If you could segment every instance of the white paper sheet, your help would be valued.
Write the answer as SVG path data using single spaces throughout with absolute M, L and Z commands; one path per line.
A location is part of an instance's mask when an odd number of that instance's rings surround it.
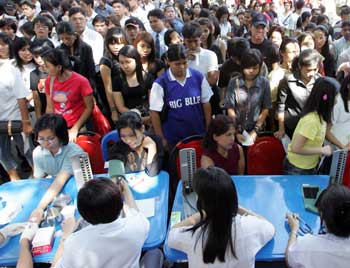
M 138 208 L 141 213 L 144 214 L 145 217 L 150 218 L 148 217 L 153 217 L 155 214 L 155 198 L 147 198 L 149 199 L 135 200 Z

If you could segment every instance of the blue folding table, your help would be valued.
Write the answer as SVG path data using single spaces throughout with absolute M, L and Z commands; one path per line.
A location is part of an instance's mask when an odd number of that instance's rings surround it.
M 142 250 L 146 250 L 157 247 L 162 244 L 166 236 L 167 228 L 168 199 L 169 179 L 168 173 L 162 171 L 156 176 L 150 177 L 144 172 L 129 174 L 126 175 L 127 178 L 133 177 L 137 178 L 136 182 L 131 187 L 132 192 L 136 200 L 155 198 L 155 216 L 148 218 L 150 225 L 150 232 Z M 29 179 L 6 183 L 0 186 L 0 197 L 2 197 L 2 202 L 16 201 L 23 206 L 22 210 L 12 221 L 12 223 L 28 221 L 30 214 L 36 207 L 47 190 L 53 181 L 53 179 Z M 19 241 L 20 235 L 12 238 L 6 243 L 0 247 L 0 266 L 9 265 L 16 265 L 19 254 Z M 53 248 L 51 252 L 46 254 L 42 254 L 34 257 L 34 262 L 38 262 L 47 263 L 51 262 L 58 247 L 60 238 L 59 236 L 55 238 Z M 68 193 L 73 199 L 76 206 L 77 189 L 75 184 L 74 177 L 71 177 L 63 188 L 62 193 Z M 61 228 L 56 225 L 56 231 Z M 100 174 L 98 177 L 104 176 Z
M 275 237 L 259 251 L 256 257 L 256 261 L 283 261 L 285 256 L 285 250 L 289 236 L 289 230 L 285 218 L 286 212 L 294 212 L 299 213 L 300 217 L 310 226 L 314 234 L 317 234 L 320 226 L 320 220 L 317 214 L 305 210 L 302 195 L 302 184 L 307 184 L 318 185 L 322 189 L 327 187 L 329 180 L 329 176 L 231 176 L 235 184 L 237 189 L 240 205 L 257 213 L 268 219 L 275 226 L 276 230 Z M 164 247 L 164 251 L 166 258 L 169 262 L 182 262 L 187 260 L 186 254 L 168 247 L 166 238 Z M 183 208 L 182 183 L 179 182 L 177 189 L 172 211 L 180 211 L 183 219 Z

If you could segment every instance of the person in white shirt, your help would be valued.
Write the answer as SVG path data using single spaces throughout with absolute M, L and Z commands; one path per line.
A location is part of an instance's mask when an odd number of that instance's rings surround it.
M 145 0 L 143 1 L 144 5 L 144 9 L 147 13 L 154 9 L 155 9 L 155 5 L 153 4 L 151 0 Z
M 341 267 L 348 267 L 350 260 L 350 189 L 344 185 L 338 184 L 332 184 L 324 191 L 320 195 L 316 203 L 321 219 L 321 227 L 323 221 L 325 224 L 325 234 L 320 227 L 321 234 L 317 235 L 308 234 L 300 237 L 296 237 L 299 229 L 299 216 L 296 214 L 287 214 L 288 222 L 291 230 L 286 252 L 286 260 L 289 267 L 294 268 L 318 268 Z
M 125 27 L 125 22 L 130 18 L 129 14 L 129 10 L 130 8 L 129 3 L 125 0 L 113 0 L 111 3 L 112 6 L 114 11 L 115 16 L 119 19 L 120 26 L 123 28 Z
M 66 219 L 62 226 L 63 232 L 55 257 L 52 263 L 52 267 L 59 268 L 67 267 L 82 268 L 114 268 L 121 267 L 136 268 L 140 267 L 140 258 L 142 247 L 148 235 L 150 225 L 147 219 L 138 209 L 127 182 L 123 180 L 119 182 L 119 187 L 114 184 L 110 179 L 104 178 L 96 178 L 85 183 L 78 193 L 77 202 L 77 207 L 80 214 L 84 220 L 90 224 L 90 225 L 74 233 L 76 226 L 74 218 Z M 17 264 L 17 268 L 27 268 L 32 267 L 32 258 L 30 252 L 30 244 L 31 238 L 24 237 L 20 241 L 21 248 L 19 260 Z M 154 262 L 149 263 L 148 267 L 155 268 L 159 268 L 163 264 L 158 260 L 161 255 L 158 249 L 158 259 L 154 258 Z M 147 252 L 141 261 L 142 268 L 144 264 Z
M 185 24 L 182 30 L 185 45 L 188 50 L 189 58 L 189 67 L 195 69 L 205 75 L 210 85 L 212 86 L 216 85 L 219 76 L 218 65 L 218 60 L 216 54 L 212 51 L 200 47 L 201 41 L 201 36 L 203 32 L 201 26 L 196 22 L 191 21 Z
M 162 10 L 160 9 L 154 9 L 148 13 L 148 19 L 150 23 L 151 29 L 152 27 L 152 33 L 151 31 L 154 40 L 155 46 L 155 52 L 156 58 L 160 59 L 162 55 L 166 52 L 168 48 L 167 47 L 164 40 L 164 36 L 167 29 L 165 26 L 165 16 Z
M 274 226 L 268 221 L 255 213 L 238 206 L 238 201 L 237 192 L 233 180 L 223 169 L 215 167 L 210 167 L 206 169 L 198 169 L 194 175 L 193 180 L 193 188 L 198 197 L 197 206 L 198 212 L 188 218 L 177 224 L 170 230 L 168 238 L 168 246 L 186 253 L 188 258 L 189 268 L 239 268 L 253 268 L 255 264 L 255 255 L 274 235 L 275 231 Z
M 151 30 L 151 29 L 147 16 L 147 12 L 138 5 L 138 1 L 136 0 L 127 0 L 130 6 L 130 15 L 137 18 L 141 20 L 145 27 L 146 31 L 150 32 Z
M 87 25 L 87 21 L 85 13 L 80 7 L 74 7 L 69 10 L 69 17 L 70 21 L 79 35 L 81 39 L 89 45 L 90 45 L 93 51 L 93 56 L 96 67 L 100 66 L 99 65 L 100 59 L 102 58 L 104 49 L 104 42 L 103 38 L 100 34 L 93 30 L 88 28 Z
M 85 13 L 86 14 L 87 24 L 90 29 L 94 29 L 92 23 L 93 20 L 97 14 L 94 9 L 94 0 L 81 0 L 80 2 L 80 6 Z

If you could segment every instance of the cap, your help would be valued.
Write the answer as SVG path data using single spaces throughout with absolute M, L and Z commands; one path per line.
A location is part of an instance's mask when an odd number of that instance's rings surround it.
M 134 17 L 127 19 L 125 22 L 125 28 L 129 26 L 137 27 L 142 28 L 141 24 L 143 23 L 136 18 L 132 18 Z
M 6 11 L 12 11 L 16 9 L 16 6 L 14 2 L 12 1 L 7 1 L 4 3 L 4 7 Z
M 266 27 L 267 25 L 268 27 L 268 21 L 265 15 L 261 13 L 258 13 L 253 16 L 252 21 L 253 26 L 257 26 L 262 25 Z

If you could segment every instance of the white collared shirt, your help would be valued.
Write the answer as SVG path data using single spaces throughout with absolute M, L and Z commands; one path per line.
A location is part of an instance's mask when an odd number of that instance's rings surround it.
M 95 65 L 99 65 L 100 61 L 101 57 L 102 59 L 104 48 L 104 41 L 102 36 L 98 33 L 97 32 L 86 27 L 84 31 L 81 36 L 82 40 L 91 46 L 93 52 L 93 56 L 95 64 Z
M 154 31 L 152 31 L 152 34 L 154 41 L 156 47 L 156 38 L 157 34 L 159 34 L 160 48 L 160 56 L 162 56 L 168 49 L 168 48 L 165 44 L 164 38 L 165 32 L 169 29 L 165 28 L 160 32 L 158 33 Z
M 151 32 L 152 30 L 150 26 L 150 24 L 148 20 L 147 15 L 148 15 L 146 11 L 139 6 L 137 9 L 131 12 L 130 11 L 130 15 L 137 18 L 141 20 L 144 25 L 145 28 L 147 32 Z
M 216 54 L 212 51 L 207 49 L 199 48 L 199 52 L 194 56 L 196 56 L 194 60 L 189 60 L 189 67 L 190 67 L 200 72 L 205 75 L 206 78 L 208 78 L 208 72 L 217 71 L 218 69 L 218 60 Z

